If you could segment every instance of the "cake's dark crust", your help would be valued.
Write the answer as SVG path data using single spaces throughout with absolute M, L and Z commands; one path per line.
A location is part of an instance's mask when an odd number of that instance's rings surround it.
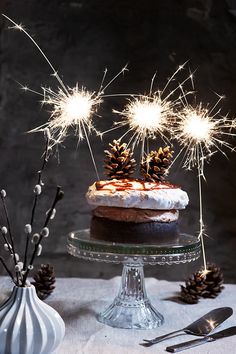
M 178 237 L 178 224 L 176 221 L 168 223 L 155 222 L 139 223 L 116 221 L 104 218 L 93 216 L 90 229 L 91 231 L 91 237 L 94 239 L 107 241 L 121 243 L 134 243 L 141 244 L 139 243 L 154 244 L 167 244 L 174 241 L 177 241 Z

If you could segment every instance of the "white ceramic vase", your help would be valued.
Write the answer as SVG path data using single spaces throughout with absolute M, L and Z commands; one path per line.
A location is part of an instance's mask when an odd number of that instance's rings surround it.
M 10 297 L 0 308 L 0 354 L 52 354 L 62 341 L 65 333 L 65 326 L 64 322 L 58 313 L 51 307 L 39 299 L 36 293 L 34 286 L 26 287 L 19 287 L 15 286 Z

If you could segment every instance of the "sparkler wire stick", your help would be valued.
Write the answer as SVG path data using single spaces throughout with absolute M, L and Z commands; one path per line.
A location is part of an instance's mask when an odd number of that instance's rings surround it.
M 203 215 L 203 211 L 202 192 L 202 176 L 201 171 L 199 153 L 198 155 L 198 162 L 197 160 L 198 168 L 198 180 L 199 198 L 199 221 L 200 225 L 199 236 L 198 236 L 201 241 L 202 255 L 203 259 L 204 271 L 205 273 L 207 271 L 207 267 L 206 256 L 204 238 L 204 230 Z
M 143 132 L 142 143 L 141 152 L 141 156 L 140 159 L 142 163 L 143 161 L 142 160 L 144 156 L 145 145 L 145 141 L 146 131 Z
M 100 178 L 98 172 L 98 171 L 94 157 L 94 156 L 90 142 L 88 138 L 87 132 L 86 130 L 83 122 L 81 122 L 83 129 L 87 142 L 87 143 L 90 153 L 92 160 L 95 170 L 98 180 L 100 180 Z

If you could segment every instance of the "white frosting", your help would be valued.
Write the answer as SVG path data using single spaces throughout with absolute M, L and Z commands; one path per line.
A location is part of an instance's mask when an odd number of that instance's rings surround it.
M 90 186 L 86 195 L 88 203 L 93 206 L 107 206 L 111 207 L 132 208 L 144 209 L 163 210 L 170 210 L 175 209 L 179 210 L 184 209 L 188 205 L 189 199 L 187 193 L 179 188 L 162 188 L 149 190 L 133 189 L 126 189 L 122 190 L 112 189 L 96 189 L 96 182 L 94 184 Z

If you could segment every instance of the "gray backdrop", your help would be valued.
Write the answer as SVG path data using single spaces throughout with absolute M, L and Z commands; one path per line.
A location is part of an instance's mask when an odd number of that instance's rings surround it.
M 78 83 L 92 90 L 98 90 L 104 68 L 108 68 L 108 79 L 117 73 L 125 64 L 129 62 L 129 71 L 109 88 L 108 93 L 143 93 L 148 91 L 153 73 L 157 71 L 156 89 L 165 85 L 166 80 L 180 64 L 188 60 L 191 68 L 196 69 L 195 82 L 199 99 L 212 105 L 216 101 L 213 91 L 226 95 L 222 110 L 235 117 L 236 107 L 236 22 L 234 6 L 235 1 L 173 1 L 93 0 L 79 1 L 9 0 L 1 3 L 1 10 L 17 21 L 24 24 L 50 58 L 68 86 Z M 46 108 L 41 107 L 38 96 L 22 92 L 15 81 L 29 85 L 32 89 L 39 90 L 42 84 L 57 89 L 57 84 L 48 66 L 29 40 L 21 32 L 7 30 L 7 23 L 1 19 L 0 94 L 1 101 L 0 146 L 1 150 L 0 177 L 0 187 L 8 191 L 10 214 L 18 247 L 23 250 L 24 238 L 23 225 L 28 222 L 32 203 L 32 189 L 36 180 L 36 171 L 40 168 L 43 140 L 40 134 L 24 134 L 29 130 L 45 122 L 49 116 Z M 121 266 L 102 264 L 95 264 L 75 259 L 66 254 L 66 235 L 72 230 L 88 227 L 90 214 L 84 196 L 88 186 L 96 179 L 87 146 L 84 142 L 77 149 L 77 140 L 71 133 L 60 152 L 60 165 L 56 157 L 50 160 L 45 177 L 47 187 L 37 211 L 37 225 L 41 225 L 53 195 L 54 187 L 57 183 L 63 186 L 65 195 L 51 229 L 51 235 L 44 245 L 43 254 L 39 262 L 50 262 L 55 265 L 57 276 L 109 277 L 120 273 Z M 209 237 L 206 250 L 209 261 L 213 261 L 222 267 L 227 281 L 235 282 L 236 256 L 235 187 L 236 155 L 230 152 L 228 161 L 218 153 L 206 169 L 207 182 L 204 186 L 204 215 Z M 182 214 L 182 230 L 196 234 L 198 227 L 198 200 L 196 172 L 183 172 L 177 165 L 171 172 L 170 179 L 179 184 L 188 192 L 190 199 L 188 210 Z M 193 264 L 170 267 L 147 267 L 146 274 L 166 279 L 183 279 L 201 264 L 201 260 Z M 102 118 L 96 120 L 100 129 L 104 130 L 110 127 L 115 117 L 111 112 L 113 107 L 122 109 L 125 99 L 111 98 L 105 101 L 99 112 Z M 103 142 L 93 135 L 91 141 L 99 168 L 102 176 L 103 149 L 109 141 L 120 135 L 115 132 L 104 138 Z

